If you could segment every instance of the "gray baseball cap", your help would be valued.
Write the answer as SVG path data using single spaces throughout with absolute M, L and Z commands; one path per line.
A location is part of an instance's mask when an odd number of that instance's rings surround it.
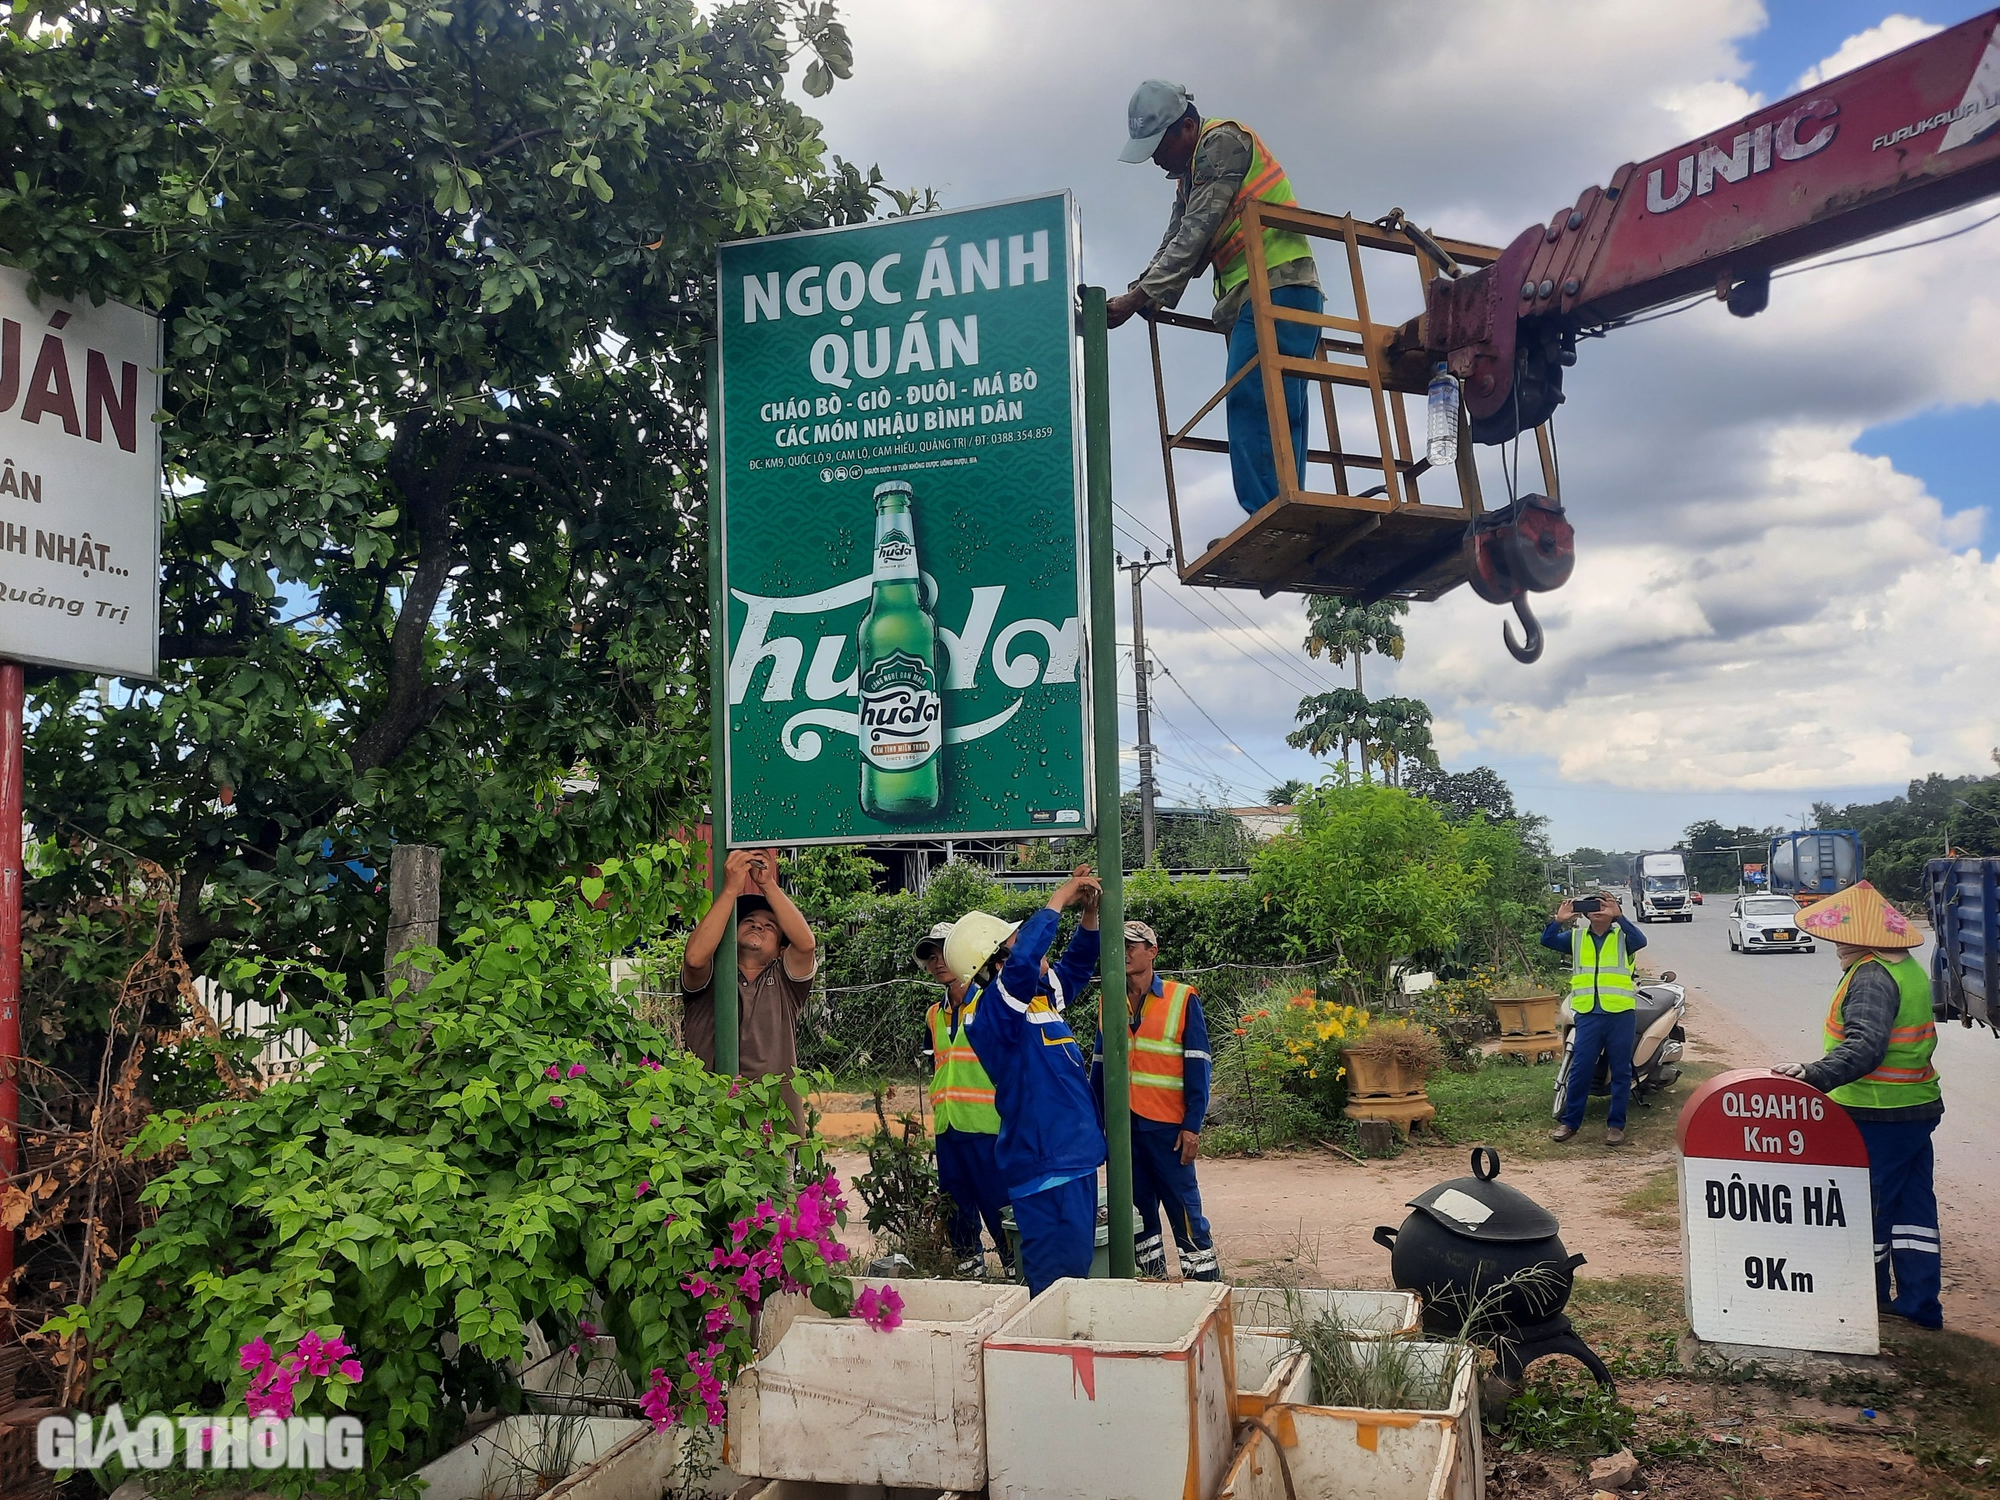
M 953 924 L 949 922 L 941 922 L 934 925 L 927 934 L 914 945 L 914 953 L 919 962 L 923 962 L 927 956 L 927 950 L 942 950 L 945 940 L 949 935 Z
M 1119 159 L 1129 165 L 1148 161 L 1164 136 L 1186 113 L 1194 103 L 1193 95 L 1181 84 L 1150 78 L 1137 88 L 1128 105 L 1128 131 L 1130 138 Z

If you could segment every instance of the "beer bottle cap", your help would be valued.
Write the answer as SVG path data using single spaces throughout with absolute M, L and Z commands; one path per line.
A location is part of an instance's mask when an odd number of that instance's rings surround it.
M 890 480 L 877 485 L 873 493 L 876 498 L 890 493 L 913 494 L 912 486 L 909 482 L 900 480 Z

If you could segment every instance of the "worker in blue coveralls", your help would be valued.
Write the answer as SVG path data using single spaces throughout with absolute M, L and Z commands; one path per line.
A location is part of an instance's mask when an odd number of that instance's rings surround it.
M 1612 1146 L 1623 1145 L 1631 1089 L 1637 991 L 1633 955 L 1647 944 L 1647 937 L 1625 917 L 1616 899 L 1602 891 L 1596 897 L 1563 901 L 1541 937 L 1542 946 L 1572 958 L 1570 1004 L 1575 1020 L 1564 1110 L 1550 1137 L 1560 1144 L 1575 1136 L 1581 1126 L 1599 1058 L 1607 1054 L 1611 1089 L 1604 1142 Z M 1584 923 L 1571 932 L 1564 929 L 1581 918 Z
M 1141 1221 L 1134 1254 L 1142 1277 L 1164 1278 L 1167 1273 L 1161 1217 L 1161 1206 L 1175 1239 L 1183 1280 L 1221 1280 L 1209 1224 L 1202 1212 L 1194 1165 L 1210 1092 L 1211 1059 L 1205 1018 L 1195 988 L 1157 975 L 1158 935 L 1144 922 L 1129 921 L 1124 924 L 1127 1011 L 1130 1052 L 1129 1092 L 1134 1204 Z M 1103 1032 L 1100 1024 L 1092 1069 L 1092 1085 L 1101 1122 L 1105 1117 Z
M 1023 1272 L 1032 1295 L 1061 1278 L 1089 1276 L 1096 1238 L 1097 1170 L 1107 1155 L 1080 1047 L 1062 1012 L 1085 989 L 1097 967 L 1099 882 L 1083 864 L 1051 894 L 1045 906 L 1017 926 L 986 912 L 972 911 L 956 921 L 944 947 L 950 971 L 973 986 L 973 1015 L 965 1030 L 980 1064 L 993 1082 L 1001 1123 L 993 1154 L 1015 1216 Z M 1063 911 L 1073 905 L 1080 911 L 1080 926 L 1059 960 L 1046 961 Z

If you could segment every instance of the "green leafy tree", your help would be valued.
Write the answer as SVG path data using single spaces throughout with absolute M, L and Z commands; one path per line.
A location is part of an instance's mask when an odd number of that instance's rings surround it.
M 1297 799 L 1311 789 L 1311 784 L 1298 778 L 1291 778 L 1266 790 L 1265 795 L 1266 803 L 1271 806 L 1286 807 L 1293 805 Z
M 1929 860 L 1944 857 L 1947 850 L 1974 857 L 2000 854 L 2000 776 L 1950 777 L 1935 773 L 1911 781 L 1903 795 L 1877 802 L 1837 806 L 1824 802 L 1814 804 L 1813 826 L 1823 829 L 1853 829 L 1862 836 L 1866 877 L 1887 894 L 1906 901 L 1920 896 L 1923 867 Z
M 1481 858 L 1467 852 L 1465 835 L 1431 803 L 1394 788 L 1329 782 L 1298 804 L 1297 828 L 1266 843 L 1252 859 L 1255 885 L 1279 907 L 1288 943 L 1299 954 L 1342 950 L 1349 965 L 1363 976 L 1367 1000 L 1387 987 L 1389 963 L 1398 958 L 1450 955 L 1476 914 L 1478 897 L 1493 872 Z
M 1403 768 L 1411 765 L 1435 770 L 1440 766 L 1430 731 L 1432 715 L 1428 706 L 1420 700 L 1400 697 L 1373 699 L 1369 713 L 1369 730 L 1364 750 L 1391 785 L 1401 785 Z
M 732 237 L 851 221 L 871 213 L 878 182 L 825 156 L 816 124 L 785 93 L 787 67 L 806 54 L 808 93 L 849 72 L 849 47 L 829 4 L 757 0 L 699 9 L 691 0 L 475 0 L 443 10 L 399 5 L 28 0 L 0 40 L 0 252 L 46 293 L 145 303 L 165 316 L 162 681 L 100 696 L 79 674 L 37 676 L 27 778 L 32 822 L 63 839 L 50 885 L 120 890 L 141 858 L 171 872 L 185 951 L 212 974 L 229 951 L 315 951 L 352 978 L 380 971 L 385 859 L 395 840 L 443 845 L 447 914 L 472 890 L 543 890 L 550 878 L 690 824 L 706 776 L 703 367 L 716 243 Z
M 1337 746 L 1344 765 L 1351 745 L 1360 747 L 1360 776 L 1364 782 L 1371 780 L 1376 768 L 1394 786 L 1405 762 L 1434 768 L 1437 759 L 1430 732 L 1431 712 L 1421 700 L 1398 697 L 1369 700 L 1359 690 L 1342 688 L 1301 699 L 1297 714 L 1301 727 L 1287 736 L 1287 744 L 1323 756 Z
M 1462 822 L 1481 812 L 1496 822 L 1512 821 L 1517 815 L 1513 794 L 1506 782 L 1491 767 L 1479 766 L 1465 773 L 1448 773 L 1439 766 L 1420 762 L 1405 763 L 1400 784 L 1408 791 L 1435 804 L 1451 822 Z
M 1355 674 L 1355 693 L 1363 693 L 1362 656 L 1373 652 L 1400 661 L 1406 646 L 1400 620 L 1409 613 L 1406 601 L 1390 599 L 1366 604 L 1343 598 L 1313 595 L 1307 606 L 1308 632 L 1303 643 L 1309 656 L 1317 660 L 1323 655 L 1336 667 L 1352 658 Z
M 724 1381 L 752 1355 L 750 1312 L 782 1276 L 843 1311 L 847 1289 L 829 1233 L 793 1237 L 773 1221 L 824 1169 L 816 1141 L 796 1141 L 776 1080 L 744 1083 L 713 1075 L 643 1022 L 612 988 L 607 961 L 694 900 L 699 868 L 683 844 L 604 864 L 601 875 L 568 882 L 559 899 L 502 905 L 482 914 L 444 950 L 414 950 L 428 985 L 316 1009 L 306 1020 L 323 1044 L 309 1072 L 244 1099 L 154 1117 L 135 1149 L 173 1164 L 145 1193 L 156 1218 L 86 1308 L 73 1309 L 52 1331 L 87 1337 L 96 1366 L 92 1405 L 121 1401 L 127 1414 L 242 1411 L 251 1377 L 237 1351 L 258 1338 L 282 1354 L 308 1335 L 344 1338 L 363 1368 L 359 1384 L 303 1378 L 291 1394 L 301 1415 L 344 1409 L 366 1423 L 368 1460 L 360 1472 L 271 1474 L 259 1483 L 286 1493 L 377 1495 L 460 1437 L 473 1410 L 519 1408 L 519 1383 L 506 1367 L 520 1356 L 529 1322 L 564 1340 L 588 1317 L 617 1339 L 617 1357 L 640 1392 L 663 1370 L 675 1410 L 703 1419 L 702 1369 Z M 244 963 L 234 982 L 263 994 L 293 982 L 303 966 Z M 323 972 L 319 983 L 338 993 L 343 977 Z

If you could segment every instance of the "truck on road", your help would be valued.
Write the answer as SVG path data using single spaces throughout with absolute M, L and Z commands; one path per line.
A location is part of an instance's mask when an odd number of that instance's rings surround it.
M 1791 895 L 1802 903 L 1821 899 L 1848 888 L 1863 876 L 1863 847 L 1859 834 L 1851 830 L 1814 830 L 1781 834 L 1770 841 L 1766 867 L 1770 893 Z
M 1640 852 L 1632 858 L 1629 883 L 1636 921 L 1644 922 L 1654 920 L 1693 921 L 1691 887 L 1683 854 L 1677 851 Z
M 1926 865 L 1924 879 L 1927 913 L 1933 929 L 1932 975 L 1934 995 L 1944 1015 L 1969 1023 L 1982 1022 L 2000 1035 L 2000 857 L 1934 859 Z

